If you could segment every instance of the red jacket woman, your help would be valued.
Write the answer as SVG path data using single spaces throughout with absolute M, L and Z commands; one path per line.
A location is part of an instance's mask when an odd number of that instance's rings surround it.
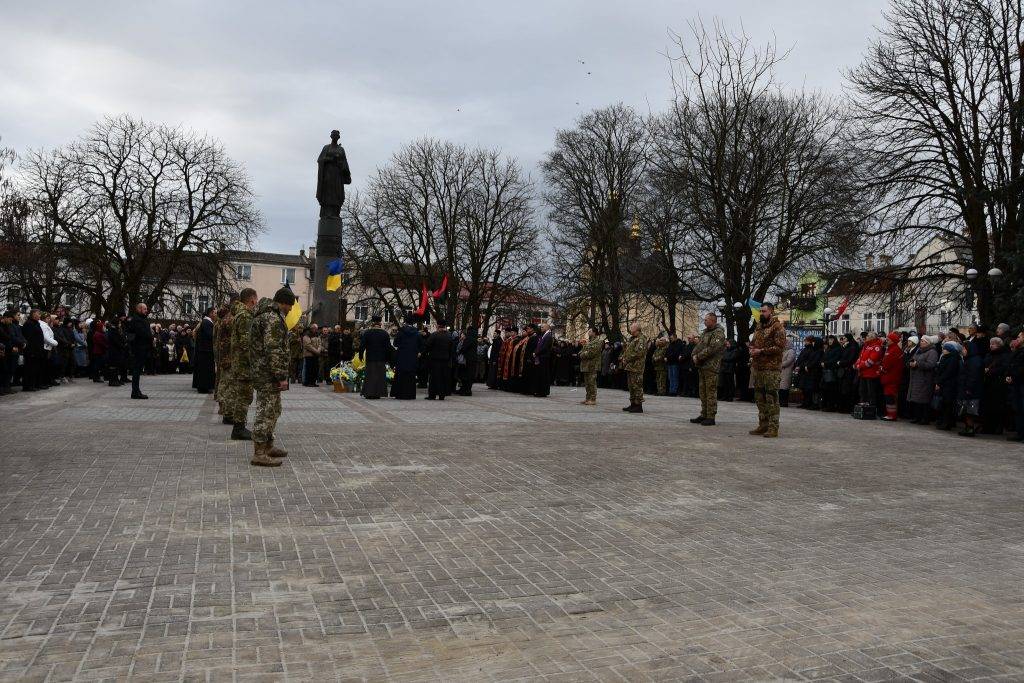
M 904 368 L 904 359 L 903 352 L 899 345 L 901 338 L 900 334 L 894 331 L 887 336 L 888 342 L 882 362 L 880 380 L 884 396 L 898 396 Z
M 864 344 L 860 352 L 858 359 L 854 364 L 854 368 L 858 371 L 860 378 L 865 379 L 879 379 L 881 372 L 881 362 L 883 357 L 882 340 L 877 338 L 869 338 Z

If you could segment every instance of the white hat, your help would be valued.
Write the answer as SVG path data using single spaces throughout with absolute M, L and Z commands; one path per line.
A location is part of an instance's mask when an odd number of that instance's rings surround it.
M 916 336 L 911 336 L 908 338 L 908 342 L 915 345 L 919 343 L 919 338 Z

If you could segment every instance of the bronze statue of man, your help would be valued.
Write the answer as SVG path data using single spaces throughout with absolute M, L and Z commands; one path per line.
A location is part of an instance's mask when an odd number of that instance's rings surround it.
M 344 185 L 351 184 L 351 175 L 344 149 L 338 143 L 341 133 L 337 130 L 333 130 L 330 135 L 331 143 L 323 147 L 317 160 L 318 170 L 316 197 L 320 205 L 320 218 L 338 218 L 345 198 Z

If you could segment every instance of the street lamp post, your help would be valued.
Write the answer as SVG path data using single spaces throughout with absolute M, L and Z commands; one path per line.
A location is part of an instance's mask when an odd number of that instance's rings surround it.
M 823 311 L 823 333 L 822 337 L 823 341 L 828 334 L 828 325 L 834 313 L 833 309 L 830 307 L 825 307 Z

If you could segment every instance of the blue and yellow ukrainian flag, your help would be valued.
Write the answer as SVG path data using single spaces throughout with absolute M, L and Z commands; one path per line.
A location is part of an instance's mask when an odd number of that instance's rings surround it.
M 327 269 L 326 290 L 330 292 L 338 290 L 341 285 L 343 266 L 341 259 L 337 258 L 330 261 L 327 265 Z
M 762 303 L 749 298 L 747 303 L 756 322 L 760 322 L 761 312 Z

